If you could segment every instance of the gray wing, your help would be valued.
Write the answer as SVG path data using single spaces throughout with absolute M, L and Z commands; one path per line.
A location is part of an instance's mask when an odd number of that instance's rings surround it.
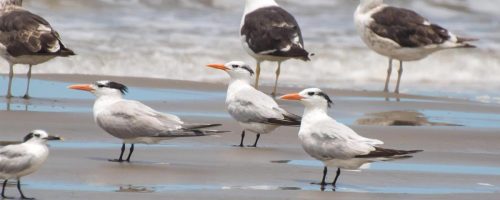
M 21 8 L 17 8 L 1 14 L 0 21 L 0 42 L 6 47 L 9 54 L 15 57 L 26 55 L 46 55 L 65 56 L 74 55 L 74 52 L 63 45 L 58 34 L 45 19 L 39 16 Z
M 300 125 L 300 117 L 296 115 L 292 114 L 281 108 L 279 106 L 272 98 L 265 94 L 257 90 L 253 89 L 246 90 L 242 90 L 235 94 L 233 99 L 229 100 L 227 104 L 228 113 L 238 121 L 247 123 L 251 122 L 272 124 L 279 125 Z
M 21 146 L 23 145 L 10 145 L 4 147 L 0 149 L 0 174 L 15 174 L 29 168 L 31 166 L 31 162 L 34 156 L 27 154 L 26 150 Z
M 311 138 L 315 144 L 308 147 L 306 151 L 320 160 L 327 160 L 335 158 L 340 159 L 344 159 L 353 158 L 360 155 L 366 155 L 375 150 L 377 145 L 383 144 L 383 142 L 378 140 L 366 138 L 359 135 L 348 127 L 333 120 L 322 120 L 315 123 L 311 128 Z
M 450 33 L 445 29 L 435 24 L 430 23 L 428 20 L 417 13 L 411 10 L 387 6 L 373 15 L 374 22 L 370 25 L 370 29 L 378 35 L 390 39 L 394 41 L 403 47 L 420 47 L 435 44 L 441 44 L 451 38 Z
M 119 138 L 151 137 L 157 137 L 168 136 L 168 133 L 182 129 L 183 122 L 177 116 L 158 112 L 147 106 L 137 101 L 124 100 L 110 106 L 106 111 L 100 112 L 96 118 L 96 121 L 99 126 L 109 133 Z

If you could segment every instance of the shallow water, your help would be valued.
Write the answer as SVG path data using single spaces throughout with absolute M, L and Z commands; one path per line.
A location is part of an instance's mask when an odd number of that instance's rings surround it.
M 479 166 L 457 165 L 452 165 L 420 163 L 409 163 L 387 162 L 375 162 L 377 163 L 372 163 L 364 170 L 387 171 L 400 171 L 414 173 L 437 173 L 441 174 L 478 175 L 500 176 L 500 167 Z M 272 163 L 285 164 L 308 167 L 318 167 L 322 168 L 324 166 L 322 162 L 314 160 L 282 160 L 278 161 L 272 161 Z
M 215 184 L 211 185 L 185 184 L 172 184 L 150 185 L 112 185 L 85 183 L 53 182 L 46 182 L 24 181 L 25 186 L 22 188 L 41 190 L 53 190 L 106 192 L 124 192 L 147 193 L 164 193 L 172 191 L 183 192 L 205 190 L 238 190 L 271 191 L 276 190 L 295 191 L 299 190 L 306 191 L 322 191 L 322 189 L 317 185 L 307 184 L 296 186 L 255 185 L 243 186 L 227 186 Z M 336 192 L 363 193 L 377 193 L 400 194 L 439 194 L 494 193 L 499 192 L 499 188 L 495 186 L 483 186 L 479 185 L 472 187 L 442 187 L 438 186 L 426 187 L 415 187 L 393 186 L 382 187 L 372 186 L 355 186 L 339 184 L 335 191 Z M 323 191 L 334 191 L 330 188 L 327 188 Z

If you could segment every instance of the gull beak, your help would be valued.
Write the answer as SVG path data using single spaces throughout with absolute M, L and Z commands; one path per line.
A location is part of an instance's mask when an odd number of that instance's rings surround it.
M 55 136 L 50 136 L 52 135 L 49 136 L 45 139 L 50 140 L 58 140 L 62 141 L 65 140 L 61 137 Z
M 224 66 L 226 65 L 222 64 L 209 64 L 206 66 L 213 68 L 225 71 L 227 71 L 230 69 Z
M 280 99 L 287 100 L 296 100 L 294 101 L 302 100 L 303 98 L 300 94 L 296 93 L 291 93 L 293 94 L 288 94 L 280 97 Z
M 95 90 L 91 87 L 93 86 L 89 84 L 80 84 L 76 85 L 72 85 L 67 88 L 77 90 L 90 91 L 88 92 Z

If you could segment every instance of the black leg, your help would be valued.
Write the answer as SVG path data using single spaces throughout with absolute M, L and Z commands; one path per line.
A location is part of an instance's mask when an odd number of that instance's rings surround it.
M 321 183 L 322 186 L 326 185 L 326 182 L 325 182 L 327 174 L 327 168 L 325 165 L 323 172 L 323 177 Z
M 129 162 L 130 162 L 130 158 L 134 150 L 134 144 L 131 144 L 130 151 L 129 149 L 129 154 L 126 161 Z
M 123 162 L 123 159 L 122 159 L 125 149 L 125 143 L 123 143 L 121 149 L 121 151 L 119 159 L 111 159 L 108 161 L 113 162 Z
M 8 179 L 4 179 L 6 180 L 3 182 L 2 192 L 1 195 L 3 199 L 12 199 L 12 197 L 9 197 L 5 196 L 5 188 L 8 181 Z
M 17 183 L 17 187 L 22 199 L 35 199 L 33 198 L 29 198 L 24 195 L 21 189 L 20 179 L 18 179 Z
M 338 176 L 339 178 L 341 171 L 339 167 L 336 173 L 336 176 L 332 184 L 335 190 L 336 187 L 336 183 L 338 179 Z
M 257 144 L 260 137 L 260 132 L 258 135 L 257 133 L 256 139 L 254 144 L 248 147 L 257 147 Z
M 241 136 L 241 140 L 240 145 L 235 145 L 233 146 L 240 147 L 244 147 L 243 143 L 245 135 L 245 130 L 243 130 Z

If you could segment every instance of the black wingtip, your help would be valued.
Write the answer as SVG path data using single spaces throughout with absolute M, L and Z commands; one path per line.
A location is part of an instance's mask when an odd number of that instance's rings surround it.
M 72 50 L 67 48 L 63 48 L 60 52 L 60 56 L 66 57 L 69 56 L 73 56 L 77 54 Z

